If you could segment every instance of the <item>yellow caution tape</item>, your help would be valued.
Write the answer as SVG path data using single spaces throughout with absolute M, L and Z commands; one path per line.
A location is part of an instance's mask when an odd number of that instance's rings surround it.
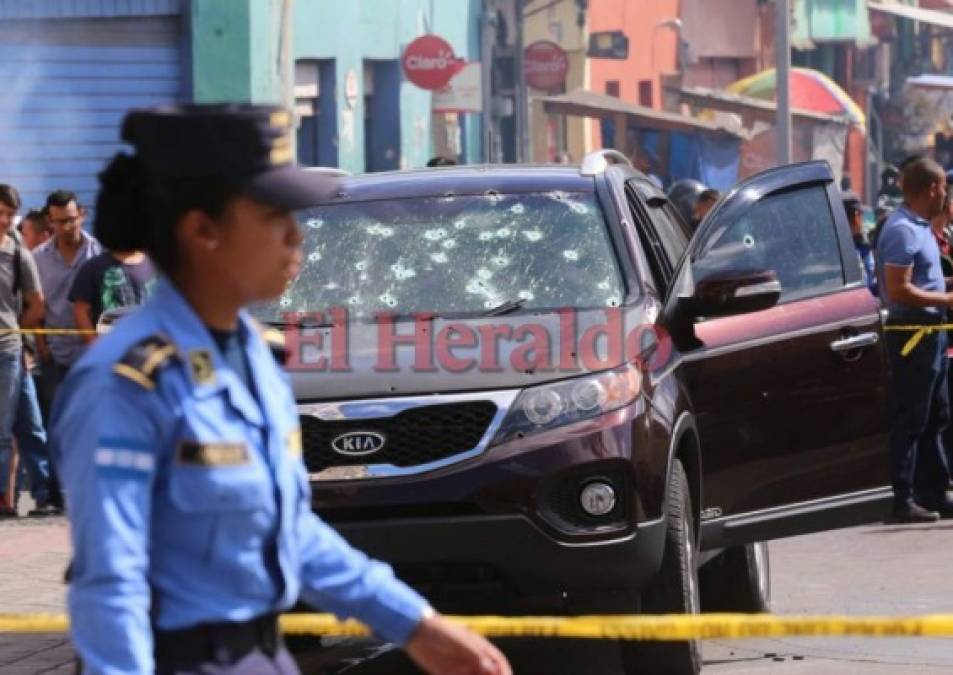
M 30 329 L 18 328 L 14 329 L 6 328 L 0 330 L 0 335 L 11 334 L 26 334 L 49 335 L 78 335 L 97 334 L 97 331 L 92 329 L 54 329 L 42 328 Z
M 953 324 L 947 323 L 948 324 L 925 325 L 885 325 L 883 330 L 890 331 L 914 331 L 914 333 L 904 345 L 901 351 L 901 355 L 905 357 L 916 347 L 925 336 L 937 331 L 953 330 Z
M 867 616 L 779 616 L 767 614 L 702 614 L 698 615 L 613 615 L 570 617 L 538 617 L 456 616 L 449 619 L 488 637 L 528 637 L 678 641 L 693 639 L 742 639 L 776 637 L 953 637 L 953 615 L 932 615 L 909 617 Z M 340 621 L 328 614 L 288 614 L 281 617 L 281 628 L 285 634 L 324 636 L 368 636 L 371 632 L 366 626 L 354 620 Z M 47 633 L 68 631 L 68 619 L 62 615 L 20 615 L 0 614 L 0 633 Z

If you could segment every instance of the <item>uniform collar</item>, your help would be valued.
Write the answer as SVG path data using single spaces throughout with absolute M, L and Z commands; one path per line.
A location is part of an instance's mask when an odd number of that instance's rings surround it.
M 202 400 L 226 390 L 232 406 L 249 422 L 260 427 L 266 423 L 261 408 L 252 394 L 240 379 L 225 362 L 209 331 L 180 292 L 170 280 L 163 276 L 159 281 L 150 303 L 159 310 L 160 322 L 164 333 L 178 348 L 195 395 Z M 254 364 L 260 362 L 257 343 L 260 339 L 245 313 L 241 312 L 239 318 L 239 329 L 244 335 L 243 346 L 255 377 Z

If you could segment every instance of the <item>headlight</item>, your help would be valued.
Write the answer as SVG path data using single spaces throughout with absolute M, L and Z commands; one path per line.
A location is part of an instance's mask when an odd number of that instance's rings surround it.
M 595 417 L 630 404 L 640 394 L 641 374 L 635 366 L 630 365 L 619 369 L 526 389 L 516 398 L 494 441 L 498 444 L 516 437 L 521 437 Z

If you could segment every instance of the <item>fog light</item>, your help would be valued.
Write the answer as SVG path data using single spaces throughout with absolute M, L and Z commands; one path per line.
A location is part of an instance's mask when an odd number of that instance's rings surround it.
M 609 483 L 597 480 L 589 483 L 581 490 L 579 498 L 580 504 L 583 510 L 590 516 L 604 516 L 610 513 L 614 509 L 616 502 L 616 493 L 614 488 Z

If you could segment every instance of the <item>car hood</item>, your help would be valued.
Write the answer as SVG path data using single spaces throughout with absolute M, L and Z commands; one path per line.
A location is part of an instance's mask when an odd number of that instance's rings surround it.
M 653 302 L 629 308 L 532 312 L 493 317 L 458 319 L 409 320 L 388 324 L 349 322 L 346 329 L 325 327 L 303 331 L 284 330 L 289 353 L 288 369 L 297 401 L 334 400 L 521 388 L 616 367 L 633 358 L 637 343 L 646 344 L 645 333 L 651 335 L 659 308 Z M 404 336 L 404 342 L 391 341 L 391 335 Z M 446 347 L 453 340 L 459 344 Z M 416 334 L 415 342 L 407 338 Z

